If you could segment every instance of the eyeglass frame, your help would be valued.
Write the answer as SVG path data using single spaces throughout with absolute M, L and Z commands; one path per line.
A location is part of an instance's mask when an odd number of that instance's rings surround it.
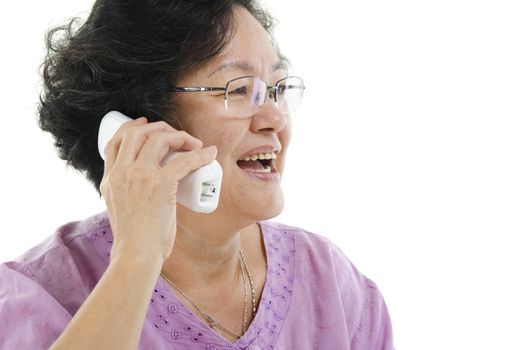
M 304 80 L 298 76 L 289 76 L 279 79 L 273 86 L 269 86 L 266 81 L 259 77 L 255 76 L 248 75 L 235 78 L 230 80 L 226 83 L 225 87 L 178 87 L 171 85 L 170 87 L 172 92 L 193 92 L 216 91 L 224 91 L 224 104 L 227 110 L 230 110 L 227 106 L 228 94 L 228 85 L 233 81 L 244 78 L 256 78 L 262 81 L 266 84 L 266 94 L 262 105 L 257 106 L 259 107 L 262 106 L 266 101 L 270 90 L 272 90 L 274 102 L 275 105 L 278 109 L 277 91 L 279 83 L 287 79 L 291 78 L 295 78 L 300 79 L 303 85 L 298 87 L 305 91 Z

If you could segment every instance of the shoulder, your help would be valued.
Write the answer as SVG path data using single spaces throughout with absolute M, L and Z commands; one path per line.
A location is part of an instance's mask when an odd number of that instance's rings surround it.
M 313 249 L 322 249 L 324 250 L 332 248 L 336 246 L 326 237 L 303 228 L 282 223 L 273 221 L 263 221 L 259 223 L 266 227 L 266 231 L 268 231 L 280 234 L 288 235 L 297 242 L 296 243 L 308 248 Z
M 25 266 L 33 266 L 46 259 L 47 257 L 60 254 L 60 251 L 71 247 L 74 241 L 80 238 L 86 238 L 89 233 L 99 230 L 101 228 L 110 227 L 106 211 L 103 212 L 93 215 L 83 220 L 69 222 L 59 226 L 53 234 L 49 236 L 41 242 L 32 247 L 12 261 L 6 263 L 13 267 L 23 268 Z
M 303 228 L 282 223 L 270 221 L 261 222 L 271 236 L 271 240 L 277 239 L 273 236 L 287 236 L 293 243 L 295 254 L 295 260 L 297 265 L 297 270 L 305 274 L 316 281 L 328 281 L 332 278 L 339 290 L 361 294 L 365 299 L 372 289 L 377 289 L 376 284 L 360 272 L 352 262 L 335 243 L 326 237 Z
M 353 349 L 392 349 L 392 331 L 390 319 L 384 299 L 376 283 L 361 273 L 341 249 L 328 238 L 299 227 L 292 226 L 281 223 L 267 221 L 261 223 L 265 228 L 266 233 L 272 237 L 267 240 L 272 241 L 285 236 L 287 240 L 293 243 L 295 258 L 295 289 L 299 300 L 303 300 L 297 307 L 309 308 L 313 306 L 315 310 L 310 311 L 310 314 L 316 313 L 319 317 L 319 323 L 326 327 L 336 322 L 337 317 L 344 317 L 343 323 L 347 328 L 351 343 Z
M 269 231 L 273 232 L 282 233 L 290 236 L 295 239 L 296 243 L 301 245 L 312 250 L 319 250 L 328 251 L 332 250 L 339 249 L 331 240 L 324 236 L 300 227 L 272 221 L 263 221 L 259 223 L 266 227 Z
M 328 238 L 324 236 L 302 228 L 271 221 L 265 221 L 260 224 L 265 226 L 268 232 L 273 234 L 286 236 L 295 242 L 296 253 L 304 258 L 308 258 L 323 265 L 328 268 L 328 263 L 335 267 L 342 268 L 344 267 L 349 268 L 356 274 L 361 274 L 339 247 Z
M 66 326 L 97 282 L 105 266 L 102 260 L 97 254 L 88 237 L 98 230 L 109 225 L 104 212 L 80 221 L 73 221 L 60 226 L 56 232 L 15 259 L 0 264 L 0 321 L 8 337 L 0 337 L 0 349 L 28 348 L 48 348 Z
M 97 282 L 105 267 L 103 259 L 99 256 L 89 238 L 92 233 L 109 226 L 109 222 L 105 211 L 79 221 L 72 221 L 58 227 L 54 233 L 13 260 L 0 264 L 0 286 L 4 285 L 3 292 L 17 290 L 17 286 L 26 289 L 31 288 L 40 290 L 64 305 L 69 312 L 74 312 L 78 306 Z

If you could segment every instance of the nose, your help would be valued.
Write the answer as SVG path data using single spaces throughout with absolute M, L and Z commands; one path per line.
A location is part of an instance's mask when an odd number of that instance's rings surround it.
M 271 88 L 267 92 L 267 97 L 262 105 L 258 109 L 256 113 L 252 116 L 251 127 L 252 131 L 256 133 L 264 131 L 277 133 L 281 131 L 285 126 L 287 122 L 288 115 L 285 113 L 279 110 L 275 103 L 275 89 Z

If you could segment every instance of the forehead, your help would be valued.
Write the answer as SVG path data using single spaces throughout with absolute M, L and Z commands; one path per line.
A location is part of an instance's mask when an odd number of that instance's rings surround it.
M 246 9 L 236 5 L 233 11 L 234 21 L 233 25 L 234 33 L 232 40 L 228 43 L 223 51 L 219 56 L 238 55 L 243 55 L 263 59 L 277 59 L 274 47 L 273 47 L 270 34 L 262 26 Z
M 280 61 L 276 51 L 272 43 L 271 36 L 253 16 L 244 8 L 240 6 L 235 6 L 233 13 L 233 27 L 234 33 L 230 41 L 221 52 L 203 65 L 199 67 L 199 74 L 201 78 L 206 78 L 210 79 L 232 77 L 239 75 L 241 71 L 250 74 L 263 76 L 270 75 L 280 69 L 286 69 Z

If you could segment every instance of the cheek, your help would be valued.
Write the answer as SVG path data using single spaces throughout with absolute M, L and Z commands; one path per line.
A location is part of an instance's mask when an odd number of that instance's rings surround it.
M 222 159 L 234 157 L 234 152 L 239 144 L 244 135 L 241 129 L 234 126 L 230 126 L 229 123 L 220 128 L 217 128 L 214 130 L 215 134 L 211 138 L 211 143 L 216 145 L 218 149 L 218 158 L 222 158 Z
M 287 149 L 291 140 L 292 134 L 292 123 L 291 116 L 289 116 L 286 124 L 282 131 L 278 134 L 279 140 L 283 148 L 283 151 Z
M 229 134 L 229 130 L 225 126 L 221 116 L 212 109 L 200 108 L 200 105 L 196 104 L 192 110 L 186 113 L 182 110 L 180 119 L 183 130 L 202 141 L 205 147 L 212 145 L 216 145 L 218 149 L 219 155 L 225 144 L 224 139 L 231 137 Z

